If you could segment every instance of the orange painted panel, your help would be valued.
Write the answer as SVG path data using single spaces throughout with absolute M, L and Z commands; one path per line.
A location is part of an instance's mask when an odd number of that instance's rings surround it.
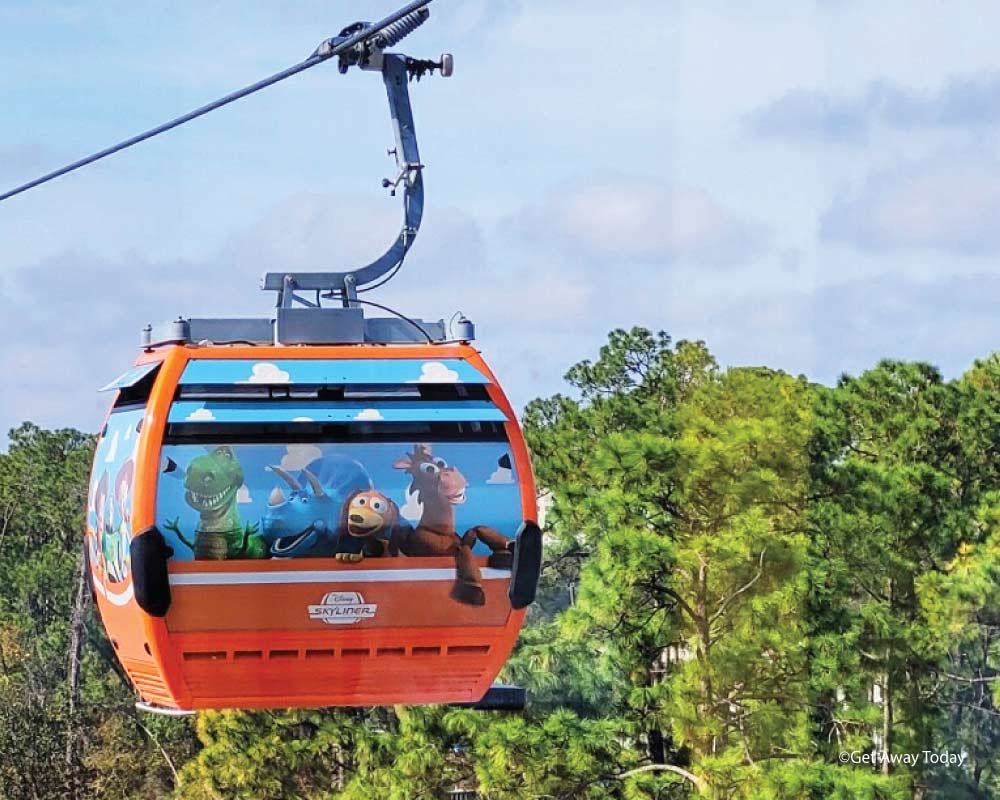
M 287 630 L 343 630 L 347 628 L 497 626 L 505 626 L 511 610 L 507 595 L 510 578 L 485 577 L 485 606 L 470 606 L 455 602 L 449 595 L 453 582 L 454 569 L 440 567 L 429 570 L 447 578 L 436 580 L 415 580 L 409 576 L 429 571 L 413 568 L 414 559 L 381 559 L 397 563 L 402 569 L 381 568 L 382 574 L 398 576 L 399 580 L 388 582 L 350 579 L 351 571 L 328 571 L 337 581 L 319 579 L 304 583 L 246 583 L 227 585 L 173 585 L 171 590 L 173 601 L 166 620 L 169 631 L 282 629 Z M 215 580 L 244 576 L 247 581 L 270 574 L 250 572 L 187 573 L 173 572 L 173 581 L 186 577 Z M 310 574 L 300 570 L 270 575 L 300 577 Z M 380 570 L 353 570 L 369 576 L 376 576 Z M 324 599 L 331 594 L 337 595 L 324 604 Z M 251 566 L 254 562 L 239 562 Z
M 197 699 L 193 707 L 246 707 L 405 704 L 475 701 L 484 694 L 509 651 L 506 629 L 425 629 L 382 629 L 308 634 L 285 631 L 264 631 L 215 634 L 177 634 L 173 639 L 183 655 L 183 677 Z

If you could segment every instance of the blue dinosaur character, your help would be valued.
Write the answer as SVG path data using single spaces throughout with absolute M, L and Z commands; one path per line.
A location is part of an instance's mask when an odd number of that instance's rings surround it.
M 268 499 L 268 507 L 263 518 L 261 535 L 273 558 L 311 557 L 331 557 L 337 552 L 342 514 L 347 499 L 359 491 L 369 490 L 373 487 L 370 475 L 361 463 L 344 456 L 332 455 L 315 460 L 302 469 L 297 478 L 279 466 L 268 467 L 285 482 L 289 491 L 287 497 L 283 487 L 274 487 Z

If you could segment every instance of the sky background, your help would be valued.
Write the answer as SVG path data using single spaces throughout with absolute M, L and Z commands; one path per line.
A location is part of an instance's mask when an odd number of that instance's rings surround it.
M 723 365 L 770 365 L 828 383 L 889 357 L 928 360 L 952 377 L 999 346 L 1000 143 L 1000 3 L 836 0 L 740 3 L 567 0 L 435 0 L 431 20 L 401 46 L 417 57 L 454 52 L 457 74 L 411 87 L 428 195 L 424 225 L 403 272 L 375 297 L 411 315 L 437 320 L 460 309 L 476 322 L 481 347 L 516 404 L 564 389 L 562 376 L 572 363 L 595 355 L 610 328 L 643 325 L 681 338 L 704 339 Z M 340 74 L 324 65 L 92 167 L 0 205 L 1 431 L 28 418 L 45 426 L 99 427 L 104 401 L 94 391 L 133 363 L 141 325 L 183 315 L 266 315 L 274 299 L 256 288 L 264 270 L 353 268 L 379 254 L 398 231 L 400 208 L 378 185 L 394 168 L 384 151 L 392 140 L 382 82 L 372 73 Z M 394 7 L 388 2 L 67 2 L 3 0 L 0 14 L 0 186 L 7 188 L 163 121 L 306 57 L 318 43 L 355 19 L 378 19 Z

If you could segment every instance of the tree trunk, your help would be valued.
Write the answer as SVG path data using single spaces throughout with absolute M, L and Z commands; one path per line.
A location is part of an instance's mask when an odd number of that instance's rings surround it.
M 885 663 L 883 693 L 882 736 L 882 749 L 885 757 L 881 766 L 883 775 L 889 775 L 891 771 L 890 753 L 892 748 L 893 702 L 892 667 L 891 662 L 892 652 L 891 645 L 887 645 L 884 654 Z M 894 585 L 891 577 L 888 581 L 887 593 L 890 609 L 894 607 Z
M 77 778 L 77 760 L 79 749 L 79 741 L 80 727 L 76 718 L 79 703 L 80 681 L 80 671 L 84 640 L 84 627 L 86 607 L 89 600 L 87 566 L 87 559 L 81 556 L 78 572 L 77 590 L 70 625 L 70 638 L 67 681 L 68 687 L 68 719 L 67 726 L 65 760 L 67 771 L 67 796 L 74 799 L 80 797 L 80 789 Z
M 695 654 L 700 670 L 700 703 L 699 712 L 707 717 L 713 710 L 713 689 L 710 677 L 709 661 L 711 645 L 711 626 L 708 605 L 708 565 L 702 560 L 698 573 L 694 623 L 697 631 Z M 706 756 L 716 753 L 718 743 L 714 736 L 704 742 L 701 755 Z
M 654 727 L 649 731 L 648 738 L 648 754 L 652 763 L 657 764 L 661 764 L 666 762 L 666 752 L 664 738 L 662 732 L 658 727 Z
M 890 758 L 892 739 L 892 720 L 893 716 L 892 703 L 892 691 L 890 671 L 888 664 L 890 652 L 888 647 L 886 653 L 886 669 L 884 676 L 882 691 L 883 708 L 882 721 L 882 747 L 884 758 L 882 765 L 882 772 L 886 775 L 890 775 Z

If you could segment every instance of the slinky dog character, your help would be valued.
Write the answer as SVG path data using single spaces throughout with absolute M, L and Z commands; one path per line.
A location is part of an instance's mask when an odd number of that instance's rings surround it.
M 395 503 L 380 492 L 373 490 L 363 490 L 353 494 L 345 501 L 339 528 L 340 533 L 337 544 L 336 558 L 341 561 L 356 562 L 360 561 L 365 557 L 376 557 L 384 555 L 388 548 L 388 541 L 399 524 L 399 512 Z

